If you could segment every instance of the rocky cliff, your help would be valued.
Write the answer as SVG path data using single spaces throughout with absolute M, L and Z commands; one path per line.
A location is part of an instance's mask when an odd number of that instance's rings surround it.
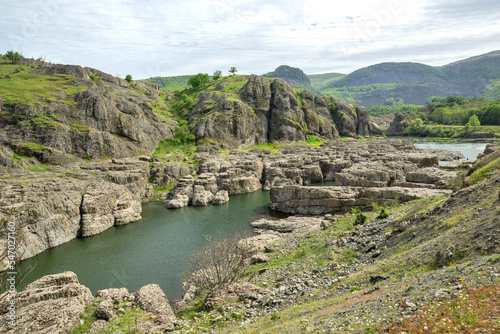
M 129 157 L 153 152 L 160 139 L 172 138 L 172 130 L 177 125 L 174 120 L 163 115 L 167 112 L 158 108 L 159 99 L 157 86 L 144 82 L 130 83 L 94 69 L 68 65 L 52 65 L 40 64 L 39 67 L 24 67 L 20 70 L 13 69 L 8 79 L 4 78 L 0 79 L 21 86 L 20 90 L 14 90 L 6 96 L 0 96 L 0 144 L 7 146 L 20 155 L 42 155 L 43 151 L 52 151 L 71 162 L 73 156 L 92 159 Z M 51 156 L 55 154 L 45 154 L 47 162 L 53 163 Z M 26 143 L 36 144 L 31 146 L 33 152 L 28 152 Z M 39 90 L 31 80 L 43 88 Z
M 288 83 L 281 79 L 272 79 L 252 75 L 228 77 L 204 90 L 199 95 L 196 106 L 191 113 L 190 120 L 191 131 L 199 143 L 210 142 L 216 142 L 226 147 L 233 148 L 245 147 L 262 144 L 269 142 L 288 142 L 303 141 L 310 136 L 317 136 L 328 139 L 337 139 L 341 136 L 357 138 L 359 136 L 367 137 L 381 135 L 381 131 L 375 124 L 371 122 L 368 114 L 364 108 L 330 97 L 315 97 L 307 91 L 299 92 L 293 89 Z

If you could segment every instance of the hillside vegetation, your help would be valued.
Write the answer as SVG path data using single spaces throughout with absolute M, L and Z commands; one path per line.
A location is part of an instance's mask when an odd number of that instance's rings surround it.
M 397 115 L 393 123 L 387 132 L 388 135 L 404 135 L 443 137 L 478 137 L 478 133 L 486 129 L 497 133 L 500 122 L 500 100 L 493 101 L 489 101 L 482 99 L 466 99 L 454 96 L 444 98 L 434 98 L 432 102 L 420 108 L 398 108 Z M 493 137 L 494 133 L 488 136 Z M 482 137 L 487 137 L 485 133 Z

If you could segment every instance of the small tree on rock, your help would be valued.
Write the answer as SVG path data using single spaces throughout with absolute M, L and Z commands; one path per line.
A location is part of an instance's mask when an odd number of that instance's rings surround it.
M 132 81 L 132 75 L 128 74 L 127 74 L 125 78 L 125 80 L 129 83 L 133 82 Z
M 174 131 L 174 136 L 173 140 L 179 143 L 180 144 L 185 144 L 190 142 L 194 140 L 195 136 L 190 133 L 187 122 L 186 120 L 181 120 L 178 124 L 177 128 Z
M 220 70 L 216 70 L 215 72 L 214 70 L 213 76 L 213 80 L 217 80 L 222 77 L 222 72 Z
M 235 74 L 237 71 L 236 67 L 232 66 L 234 67 L 232 67 L 229 69 L 229 73 L 232 75 L 236 75 Z

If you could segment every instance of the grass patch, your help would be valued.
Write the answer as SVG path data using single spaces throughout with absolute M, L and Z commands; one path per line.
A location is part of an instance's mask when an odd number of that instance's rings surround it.
M 76 123 L 72 123 L 69 127 L 72 131 L 77 131 L 83 134 L 87 134 L 90 132 L 90 128 L 86 125 Z
M 241 149 L 243 151 L 249 151 L 256 148 L 268 149 L 269 150 L 273 153 L 279 153 L 281 152 L 279 149 L 280 144 L 272 143 L 268 143 L 266 144 L 265 144 L 249 147 Z
M 465 182 L 472 185 L 480 182 L 487 178 L 492 172 L 496 170 L 500 170 L 500 158 L 498 158 L 485 166 L 475 171 L 475 172 L 465 179 Z
M 0 94 L 3 98 L 3 103 L 12 104 L 22 103 L 36 106 L 40 104 L 48 104 L 42 100 L 46 100 L 64 102 L 70 105 L 74 105 L 75 103 L 71 96 L 79 92 L 87 90 L 88 87 L 80 84 L 78 79 L 72 76 L 60 74 L 52 76 L 34 74 L 30 73 L 31 67 L 26 65 L 0 64 Z
M 29 150 L 34 151 L 41 151 L 47 149 L 48 149 L 48 147 L 34 143 L 30 142 L 29 142 L 19 145 Z

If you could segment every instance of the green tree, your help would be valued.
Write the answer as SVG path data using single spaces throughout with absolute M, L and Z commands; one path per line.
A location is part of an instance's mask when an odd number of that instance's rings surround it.
M 222 77 L 222 72 L 220 70 L 216 70 L 215 72 L 214 70 L 213 76 L 213 80 L 217 80 Z
M 476 114 L 474 114 L 469 118 L 468 122 L 469 124 L 473 129 L 481 124 Z
M 20 60 L 22 55 L 17 52 L 12 51 L 8 51 L 6 54 L 6 56 L 13 64 Z
M 232 66 L 234 67 L 232 67 L 229 69 L 229 73 L 232 75 L 236 75 L 235 74 L 237 71 L 236 67 Z
M 198 89 L 203 85 L 209 82 L 210 82 L 210 78 L 208 74 L 204 73 L 197 73 L 199 74 L 190 77 L 188 81 L 188 85 L 190 85 L 194 90 Z
M 128 83 L 132 82 L 132 75 L 128 74 L 127 74 L 125 78 L 125 79 Z
M 186 120 L 183 120 L 179 121 L 178 125 L 174 132 L 174 136 L 173 140 L 180 144 L 185 144 L 190 142 L 194 140 L 195 136 L 190 133 L 187 122 Z

